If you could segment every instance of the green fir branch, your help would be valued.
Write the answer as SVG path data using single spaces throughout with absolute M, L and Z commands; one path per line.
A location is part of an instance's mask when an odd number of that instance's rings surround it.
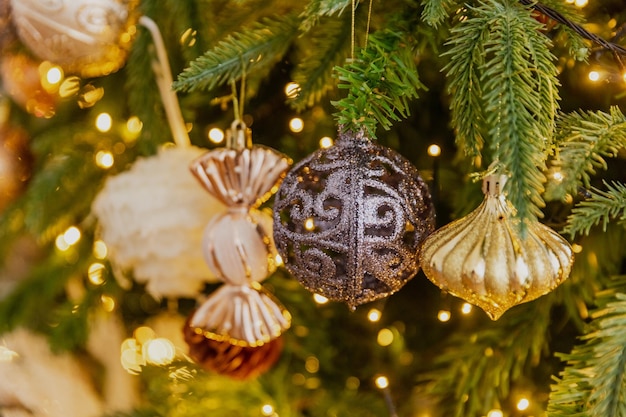
M 558 109 L 558 89 L 557 71 L 550 48 L 551 42 L 540 31 L 541 26 L 531 15 L 529 10 L 514 3 L 492 1 L 487 9 L 483 9 L 491 22 L 490 38 L 484 47 L 488 57 L 482 77 L 490 144 L 494 159 L 499 161 L 511 175 L 507 185 L 508 198 L 516 209 L 518 218 L 525 220 L 543 216 L 540 209 L 544 204 L 542 196 L 544 177 L 542 169 L 553 133 L 555 116 Z
M 458 146 L 465 154 L 471 157 L 480 156 L 485 142 L 483 128 L 485 117 L 483 109 L 481 74 L 485 64 L 485 53 L 484 48 L 489 36 L 490 20 L 484 13 L 471 13 L 467 18 L 451 29 L 451 37 L 447 44 L 451 48 L 441 55 L 445 57 L 450 57 L 450 61 L 444 68 L 447 78 L 447 87 L 450 97 L 451 123 L 455 131 L 455 139 Z
M 444 20 L 448 18 L 450 14 L 450 10 L 455 3 L 455 0 L 422 0 L 422 5 L 423 7 L 421 15 L 421 19 L 430 25 L 434 27 L 438 27 Z
M 310 32 L 300 49 L 305 54 L 292 73 L 292 78 L 299 86 L 299 91 L 297 96 L 288 102 L 291 107 L 298 111 L 302 111 L 320 101 L 327 92 L 335 87 L 333 68 L 344 63 L 350 52 L 350 42 L 351 36 L 350 23 L 344 18 L 329 18 L 323 20 L 323 23 Z
M 174 88 L 178 91 L 195 91 L 202 90 L 209 91 L 232 80 L 236 80 L 248 73 L 253 71 L 256 73 L 267 70 L 281 59 L 298 34 L 298 21 L 293 15 L 289 14 L 275 19 L 266 18 L 256 23 L 246 30 L 231 35 L 202 56 L 191 62 L 189 67 L 182 72 L 174 83 Z
M 355 59 L 344 66 L 335 68 L 339 81 L 338 88 L 347 90 L 347 96 L 340 100 L 332 102 L 338 111 L 333 114 L 344 131 L 350 130 L 355 131 L 364 130 L 370 138 L 376 139 L 376 129 L 378 125 L 388 131 L 394 121 L 399 121 L 408 116 L 410 112 L 409 105 L 410 100 L 418 97 L 418 90 L 426 88 L 419 79 L 414 57 L 410 47 L 405 41 L 406 33 L 388 30 L 373 33 L 369 38 L 367 47 L 361 50 Z
M 320 18 L 325 17 L 337 16 L 342 14 L 344 10 L 352 5 L 352 0 L 314 0 L 309 1 L 305 9 L 302 13 L 300 17 L 302 21 L 300 25 L 300 29 L 305 32 L 309 31 L 314 26 L 319 22 Z
M 577 112 L 561 115 L 558 120 L 557 125 L 556 142 L 557 146 L 556 157 L 552 164 L 561 172 L 557 182 L 553 177 L 548 183 L 546 189 L 546 199 L 553 200 L 561 200 L 568 194 L 575 194 L 579 186 L 590 187 L 591 181 L 591 176 L 595 175 L 599 169 L 605 170 L 607 166 L 605 158 L 616 157 L 620 149 L 626 148 L 626 118 L 617 106 L 613 106 L 608 113 L 600 111 L 592 112 Z
M 25 228 L 42 242 L 47 242 L 53 239 L 61 232 L 71 225 L 79 223 L 88 216 L 91 210 L 91 203 L 106 175 L 105 171 L 94 163 L 84 163 L 92 158 L 91 149 L 84 149 L 77 146 L 74 152 L 53 156 L 40 172 L 32 180 L 24 197 L 24 222 Z
M 527 368 L 538 363 L 547 343 L 546 333 L 550 323 L 550 311 L 556 299 L 555 294 L 550 294 L 540 299 L 516 308 L 516 312 L 510 311 L 506 317 L 471 334 L 457 333 L 450 339 L 445 350 L 437 355 L 433 370 L 426 373 L 421 380 L 427 384 L 427 392 L 437 398 L 443 415 L 454 417 L 483 416 L 491 409 L 504 401 L 510 393 L 513 383 L 525 374 Z
M 626 294 L 622 291 L 626 290 L 626 276 L 621 276 L 615 284 L 616 288 L 600 291 L 596 296 L 597 309 L 592 313 L 592 320 L 585 333 L 580 339 L 582 343 L 574 347 L 570 354 L 557 354 L 566 363 L 566 367 L 555 380 L 549 400 L 547 413 L 552 417 L 580 416 L 599 417 L 626 416 Z
M 604 182 L 607 188 L 606 192 L 594 187 L 590 190 L 590 197 L 576 205 L 568 218 L 567 226 L 562 230 L 573 238 L 577 234 L 588 235 L 591 228 L 599 224 L 603 225 L 601 230 L 606 231 L 608 224 L 614 219 L 623 224 L 626 220 L 626 185 L 621 183 L 613 182 L 611 184 Z
M 448 89 L 452 96 L 451 103 L 452 123 L 457 134 L 457 144 L 470 157 L 480 156 L 485 143 L 489 145 L 494 160 L 498 160 L 511 177 L 507 185 L 508 198 L 516 208 L 519 219 L 535 219 L 541 215 L 543 183 L 545 179 L 542 168 L 551 143 L 556 115 L 559 105 L 557 70 L 550 49 L 551 41 L 540 32 L 541 24 L 533 18 L 529 9 L 509 0 L 501 1 L 490 0 L 482 3 L 479 7 L 468 9 L 468 14 L 453 30 L 449 44 L 452 48 L 443 55 L 451 58 L 445 68 L 448 78 Z

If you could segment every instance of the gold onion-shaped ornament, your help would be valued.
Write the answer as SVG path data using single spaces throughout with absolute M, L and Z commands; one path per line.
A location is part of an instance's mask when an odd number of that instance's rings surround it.
M 489 175 L 483 181 L 484 201 L 473 212 L 437 230 L 424 241 L 420 255 L 421 266 L 428 279 L 443 290 L 482 308 L 492 320 L 496 320 L 507 310 L 516 305 L 533 300 L 553 290 L 569 276 L 573 260 L 573 251 L 568 242 L 553 230 L 537 221 L 529 222 L 525 238 L 521 235 L 518 222 L 513 217 L 515 209 L 501 192 L 507 177 L 503 175 Z

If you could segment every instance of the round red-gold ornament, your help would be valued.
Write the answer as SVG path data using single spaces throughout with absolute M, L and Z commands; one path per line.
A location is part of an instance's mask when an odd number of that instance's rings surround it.
M 32 162 L 32 156 L 29 149 L 27 135 L 22 129 L 5 126 L 0 129 L 0 212 L 22 192 L 31 174 Z
M 87 77 L 99 77 L 116 71 L 124 65 L 131 42 L 134 29 L 131 18 L 134 1 L 114 0 L 11 0 L 13 19 L 20 40 L 41 60 L 47 60 L 59 65 L 67 72 Z
M 213 372 L 230 377 L 234 379 L 243 380 L 255 378 L 268 371 L 274 365 L 281 355 L 283 344 L 282 336 L 258 346 L 249 346 L 244 343 L 238 343 L 231 340 L 226 340 L 202 329 L 190 326 L 189 322 L 183 327 L 184 338 L 189 347 L 189 356 L 204 369 Z

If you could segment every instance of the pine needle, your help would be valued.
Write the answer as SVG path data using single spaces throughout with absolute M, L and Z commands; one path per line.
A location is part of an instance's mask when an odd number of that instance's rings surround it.
M 406 34 L 399 31 L 383 30 L 370 35 L 367 47 L 361 50 L 355 59 L 342 67 L 334 67 L 340 82 L 337 88 L 347 90 L 347 97 L 332 103 L 338 110 L 334 115 L 341 129 L 356 131 L 365 130 L 370 138 L 376 139 L 376 129 L 379 125 L 388 131 L 393 123 L 409 116 L 409 101 L 418 97 L 418 90 L 427 88 L 420 82 L 412 51 L 405 42 Z
M 592 176 L 596 174 L 598 170 L 607 168 L 606 158 L 616 157 L 620 149 L 626 147 L 626 118 L 617 106 L 613 106 L 608 113 L 600 111 L 592 112 L 576 112 L 561 115 L 557 122 L 556 145 L 557 143 L 556 157 L 552 164 L 560 171 L 559 181 L 548 181 L 546 192 L 546 199 L 555 200 L 563 199 L 568 194 L 576 194 L 578 187 L 590 187 Z
M 305 55 L 293 71 L 292 76 L 294 82 L 298 83 L 300 90 L 297 96 L 288 102 L 291 107 L 298 111 L 314 105 L 330 90 L 334 88 L 335 84 L 333 68 L 344 63 L 350 52 L 351 36 L 349 16 L 346 18 L 332 18 L 326 19 L 309 33 L 307 38 L 302 40 L 302 45 L 300 49 Z
M 303 31 L 308 31 L 319 22 L 320 17 L 327 17 L 341 15 L 345 9 L 352 5 L 352 0 L 311 0 L 307 5 L 305 10 L 301 15 L 302 22 L 299 28 Z
M 599 224 L 603 225 L 601 230 L 606 231 L 608 224 L 613 220 L 618 220 L 621 224 L 626 224 L 626 185 L 621 183 L 615 182 L 610 183 L 604 182 L 607 189 L 606 191 L 593 187 L 590 191 L 590 197 L 576 205 L 568 218 L 568 222 L 566 226 L 563 230 L 564 233 L 569 233 L 572 238 L 578 234 L 588 235 L 591 228 Z
M 621 276 L 614 283 L 615 287 L 599 292 L 596 297 L 597 308 L 592 314 L 593 321 L 589 325 L 585 334 L 580 339 L 582 343 L 574 348 L 571 353 L 557 355 L 568 364 L 555 380 L 548 405 L 548 414 L 552 417 L 586 416 L 593 417 L 616 417 L 626 415 L 626 294 L 622 291 L 626 290 L 626 276 Z
M 557 73 L 549 39 L 540 32 L 541 24 L 532 17 L 531 11 L 515 2 L 491 0 L 483 3 L 478 7 L 469 9 L 466 18 L 452 30 L 451 49 L 443 55 L 450 56 L 450 62 L 446 67 L 452 99 L 451 104 L 452 120 L 457 136 L 457 143 L 464 152 L 471 156 L 480 156 L 484 145 L 488 144 L 494 160 L 498 161 L 511 176 L 507 185 L 508 198 L 517 210 L 517 215 L 521 220 L 539 218 L 544 203 L 541 195 L 545 178 L 542 172 L 545 159 L 550 148 L 559 98 Z
M 298 20 L 292 15 L 288 15 L 273 19 L 267 18 L 255 23 L 249 28 L 228 37 L 202 56 L 191 62 L 189 67 L 182 72 L 174 83 L 174 88 L 178 91 L 196 91 L 201 90 L 210 91 L 219 86 L 234 80 L 240 79 L 245 74 L 252 71 L 256 73 L 269 70 L 277 61 L 281 59 L 298 33 Z

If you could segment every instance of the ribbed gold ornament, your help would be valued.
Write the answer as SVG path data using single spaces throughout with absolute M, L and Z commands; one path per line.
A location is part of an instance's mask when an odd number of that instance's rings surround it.
M 507 310 L 515 305 L 533 300 L 551 291 L 569 276 L 573 259 L 573 252 L 568 242 L 553 230 L 537 221 L 529 222 L 525 237 L 521 235 L 518 221 L 514 217 L 515 209 L 501 192 L 507 176 L 492 175 L 485 178 L 483 185 L 484 199 L 480 206 L 468 215 L 437 230 L 425 240 L 420 253 L 420 263 L 427 277 L 441 289 L 482 308 L 492 320 L 496 320 Z

